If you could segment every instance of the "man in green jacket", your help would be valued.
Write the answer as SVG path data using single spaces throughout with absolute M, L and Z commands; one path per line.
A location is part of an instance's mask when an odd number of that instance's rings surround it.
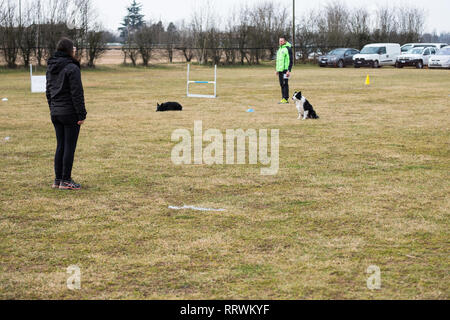
M 280 37 L 279 42 L 280 47 L 277 53 L 276 64 L 276 74 L 278 75 L 282 93 L 282 99 L 279 104 L 289 104 L 289 87 L 288 83 L 291 73 L 293 64 L 293 60 L 292 45 L 288 42 L 287 42 L 285 37 Z

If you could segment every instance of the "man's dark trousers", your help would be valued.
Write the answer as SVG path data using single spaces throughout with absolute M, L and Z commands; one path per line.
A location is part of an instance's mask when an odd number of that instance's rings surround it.
M 282 94 L 282 98 L 286 99 L 288 102 L 289 98 L 289 83 L 288 85 L 289 80 L 288 79 L 284 79 L 284 77 L 287 71 L 283 71 L 285 72 L 279 72 L 279 80 L 281 88 Z

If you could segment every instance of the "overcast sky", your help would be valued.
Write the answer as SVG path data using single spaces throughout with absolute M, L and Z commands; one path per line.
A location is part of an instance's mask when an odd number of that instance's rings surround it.
M 188 21 L 195 10 L 209 2 L 212 6 L 214 12 L 220 16 L 227 17 L 230 11 L 234 8 L 239 7 L 241 3 L 253 4 L 264 0 L 157 0 L 138 0 L 142 5 L 146 20 L 161 20 L 166 23 L 171 21 L 178 22 L 184 19 Z M 450 0 L 385 0 L 341 0 L 341 2 L 346 3 L 348 7 L 357 7 L 364 6 L 371 10 L 376 10 L 377 6 L 383 6 L 387 5 L 394 6 L 406 6 L 411 4 L 417 7 L 425 9 L 427 13 L 427 22 L 425 26 L 425 32 L 431 32 L 435 30 L 439 33 L 443 31 L 450 32 Z M 127 12 L 126 8 L 133 1 L 129 0 L 92 0 L 97 11 L 100 20 L 105 27 L 113 31 L 116 31 Z M 317 9 L 326 4 L 328 0 L 296 0 L 296 15 L 299 16 L 306 10 L 313 9 Z M 292 6 L 292 0 L 275 0 L 273 2 L 288 6 Z

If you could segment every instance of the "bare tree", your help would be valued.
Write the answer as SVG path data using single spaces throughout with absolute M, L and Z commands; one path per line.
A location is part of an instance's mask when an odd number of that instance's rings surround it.
M 152 26 L 146 26 L 142 27 L 134 33 L 134 39 L 139 53 L 143 61 L 143 66 L 148 66 L 149 62 L 151 58 L 153 41 L 154 41 L 154 31 Z M 137 62 L 134 62 L 134 66 L 135 64 Z M 131 54 L 130 57 L 131 59 Z
M 26 68 L 30 64 L 31 58 L 34 48 L 36 44 L 36 33 L 37 29 L 35 24 L 33 23 L 34 11 L 35 10 L 32 6 L 28 1 L 22 3 L 22 12 L 21 19 L 19 19 L 18 32 L 18 41 L 20 50 L 20 54 L 22 58 L 23 64 Z
M 348 47 L 348 34 L 349 16 L 349 12 L 346 6 L 340 2 L 336 1 L 327 4 L 325 8 L 326 23 L 327 31 L 327 44 L 329 48 L 335 48 L 341 46 Z
M 214 27 L 210 27 L 207 31 L 206 40 L 208 48 L 207 51 L 207 55 L 211 58 L 212 62 L 212 63 L 216 65 L 220 63 L 223 51 L 222 40 L 222 34 L 219 29 L 218 29 Z
M 193 42 L 195 48 L 194 53 L 196 57 L 198 62 L 201 64 L 207 63 L 208 58 L 207 57 L 206 47 L 207 43 L 207 38 L 206 29 L 207 24 L 204 12 L 194 12 L 191 22 L 191 27 Z
M 249 25 L 250 19 L 250 9 L 247 7 L 242 7 L 239 16 L 239 24 L 235 26 L 234 32 L 237 38 L 237 42 L 240 58 L 240 62 L 243 66 L 246 60 L 250 64 L 250 61 L 247 54 L 249 54 L 247 50 L 250 40 L 250 32 L 251 26 Z
M 194 44 L 194 40 L 193 38 L 191 29 L 189 27 L 185 26 L 184 21 L 180 27 L 179 26 L 180 32 L 180 41 L 179 48 L 182 52 L 186 62 L 191 62 L 194 56 L 194 52 L 193 50 Z
M 357 48 L 361 48 L 365 45 L 370 42 L 370 36 L 371 38 L 370 29 L 370 15 L 366 8 L 357 8 L 351 12 L 349 19 L 350 42 L 352 47 Z
M 34 55 L 37 61 L 39 66 L 42 66 L 42 61 L 44 57 L 44 48 L 43 41 L 44 37 L 43 30 L 41 26 L 41 25 L 43 21 L 43 17 L 42 13 L 43 9 L 42 0 L 35 0 L 34 6 L 35 10 L 33 13 L 33 23 L 35 27 L 36 38 L 35 43 L 34 51 Z
M 14 3 L 11 3 L 11 1 L 7 0 L 4 6 L 2 17 L 3 22 L 0 26 L 0 40 L 4 58 L 7 64 L 8 68 L 16 68 L 16 64 L 17 58 L 19 51 L 19 42 L 18 40 L 20 36 L 19 32 L 21 31 L 17 28 L 18 22 L 18 18 L 17 9 Z
M 2 26 L 5 20 L 4 11 L 5 4 L 5 0 L 0 0 L 0 26 Z
M 126 63 L 126 58 L 129 57 L 131 61 L 133 66 L 137 66 L 137 60 L 139 56 L 139 49 L 136 44 L 135 40 L 135 36 L 134 32 L 133 34 L 130 33 L 125 44 L 122 49 L 124 51 L 125 57 L 125 61 Z
M 373 32 L 372 38 L 376 42 L 390 42 L 395 41 L 396 36 L 398 27 L 395 10 L 387 6 L 381 7 L 377 10 L 376 15 L 376 28 Z
M 39 26 L 40 40 L 42 45 L 45 49 L 44 53 L 44 57 L 49 58 L 56 50 L 56 46 L 61 37 L 67 36 L 67 27 L 66 25 L 69 2 L 62 0 L 48 0 L 42 3 L 43 18 Z
M 273 3 L 263 2 L 255 5 L 250 12 L 249 44 L 250 48 L 250 62 L 255 64 L 259 64 L 262 57 L 263 48 L 269 46 L 270 46 L 270 33 L 272 20 L 272 16 L 274 13 L 274 8 Z
M 252 27 L 251 40 L 252 54 L 251 61 L 258 63 L 260 59 L 265 59 L 267 56 L 267 49 L 270 57 L 274 56 L 277 50 L 279 37 L 284 36 L 289 37 L 292 23 L 289 17 L 289 13 L 286 7 L 272 1 L 266 1 L 254 5 L 254 6 L 250 11 L 250 20 Z
M 104 53 L 106 49 L 105 47 L 106 45 L 104 33 L 99 26 L 95 26 L 92 30 L 88 31 L 87 36 L 87 53 L 88 67 L 95 68 L 95 61 L 101 57 Z
M 316 31 L 314 35 L 314 45 L 312 49 L 311 47 L 311 52 L 315 52 L 319 51 L 323 53 L 327 51 L 329 47 L 327 40 L 328 32 L 327 20 L 325 12 L 323 10 L 321 11 L 317 11 L 317 14 L 315 18 L 316 25 L 317 27 Z
M 212 51 L 207 49 L 214 49 L 215 44 L 209 42 L 221 43 L 217 41 L 218 24 L 220 24 L 219 17 L 215 16 L 213 10 L 211 2 L 204 2 L 200 8 L 196 10 L 192 16 L 191 23 L 191 27 L 195 50 L 194 51 L 196 57 L 200 64 L 204 64 L 208 63 L 210 54 L 214 60 L 218 60 L 214 58 L 219 53 L 214 50 Z
M 401 7 L 397 9 L 397 19 L 399 22 L 399 37 L 400 42 L 404 43 L 411 42 L 415 42 L 419 41 L 424 29 L 425 15 L 423 11 L 417 8 L 411 7 Z
M 84 56 L 88 61 L 88 66 L 89 64 L 88 50 L 89 42 L 88 35 L 90 27 L 90 24 L 94 25 L 94 21 L 96 17 L 93 10 L 92 0 L 73 0 L 70 7 L 68 9 L 68 13 L 64 20 L 65 24 L 69 28 L 68 32 L 70 36 L 74 42 L 74 45 L 78 48 L 77 53 L 77 58 L 81 60 Z M 91 39 L 92 41 L 92 34 Z
M 310 53 L 316 51 L 315 45 L 317 30 L 317 12 L 313 10 L 304 13 L 300 18 L 300 22 L 301 23 L 297 24 L 296 41 L 297 47 L 298 45 L 297 51 L 300 55 L 303 62 L 305 64 Z
M 231 14 L 228 19 L 226 28 L 223 35 L 223 40 L 225 59 L 225 64 L 235 64 L 237 57 L 236 53 L 237 45 L 236 33 L 237 15 Z
M 4 27 L 5 21 L 5 15 L 6 11 L 5 6 L 5 0 L 0 0 L 0 54 L 4 53 L 3 50 L 3 45 L 4 39 L 3 35 L 5 26 Z

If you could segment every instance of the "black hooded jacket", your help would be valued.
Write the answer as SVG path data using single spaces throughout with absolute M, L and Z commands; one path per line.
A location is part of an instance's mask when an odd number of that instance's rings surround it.
M 84 98 L 84 93 L 81 78 L 80 63 L 65 53 L 57 51 L 47 62 L 46 85 L 46 95 L 50 110 L 52 116 L 76 114 L 79 121 L 85 120 L 87 112 L 86 113 Z

